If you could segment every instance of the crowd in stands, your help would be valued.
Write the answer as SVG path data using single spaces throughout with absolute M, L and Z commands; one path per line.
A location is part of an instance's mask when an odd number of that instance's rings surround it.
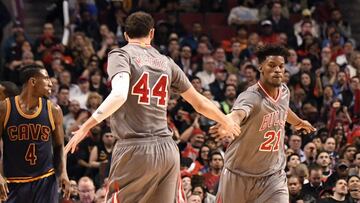
M 62 18 L 61 1 L 57 1 L 55 8 L 49 11 L 41 35 L 34 39 L 30 39 L 21 22 L 13 23 L 10 37 L 3 39 L 2 48 L 4 65 L 3 78 L 19 86 L 19 71 L 24 65 L 35 63 L 43 65 L 50 74 L 53 85 L 51 100 L 60 106 L 64 115 L 65 143 L 72 136 L 71 132 L 77 129 L 96 109 L 111 91 L 110 80 L 107 76 L 107 52 L 126 44 L 123 33 L 126 16 L 133 11 L 145 11 L 151 13 L 157 22 L 153 44 L 160 52 L 172 58 L 187 75 L 195 89 L 211 100 L 226 114 L 230 112 L 238 94 L 257 82 L 259 75 L 257 68 L 256 47 L 268 43 L 277 43 L 288 47 L 290 55 L 287 59 L 284 81 L 291 90 L 290 108 L 300 117 L 307 120 L 318 129 L 315 133 L 308 135 L 296 131 L 290 126 L 286 126 L 284 150 L 288 159 L 286 169 L 291 202 L 360 202 L 360 53 L 352 36 L 350 24 L 344 20 L 338 4 L 333 0 L 173 0 L 101 1 L 69 0 L 70 10 L 70 24 L 66 26 L 72 31 L 68 45 L 61 44 L 60 33 L 55 33 L 54 23 Z M 229 136 L 219 139 L 208 133 L 208 128 L 216 123 L 196 113 L 192 107 L 177 95 L 171 95 L 168 101 L 168 124 L 180 149 L 183 186 L 189 202 L 214 203 L 220 174 L 224 164 L 224 152 L 235 137 Z M 117 137 L 110 132 L 108 119 L 92 130 L 90 136 L 81 143 L 74 154 L 68 154 L 67 169 L 74 190 L 70 201 L 91 202 L 103 202 L 112 152 Z

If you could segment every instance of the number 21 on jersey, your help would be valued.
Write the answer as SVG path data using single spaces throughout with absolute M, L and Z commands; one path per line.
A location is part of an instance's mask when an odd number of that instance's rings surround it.
M 279 143 L 281 138 L 281 134 L 282 130 L 281 129 L 277 131 L 271 130 L 270 130 L 264 133 L 264 135 L 265 141 L 260 145 L 259 150 L 260 151 L 269 152 L 274 151 L 278 151 L 279 149 Z
M 138 97 L 138 103 L 141 104 L 146 105 L 150 105 L 150 98 L 153 97 L 157 98 L 157 106 L 164 107 L 166 107 L 168 95 L 168 89 L 167 91 L 168 81 L 168 77 L 166 74 L 162 74 L 158 79 L 154 85 L 153 87 L 149 87 L 149 73 L 147 72 L 143 72 L 139 79 L 136 82 L 133 86 L 131 92 L 132 95 L 137 95 Z

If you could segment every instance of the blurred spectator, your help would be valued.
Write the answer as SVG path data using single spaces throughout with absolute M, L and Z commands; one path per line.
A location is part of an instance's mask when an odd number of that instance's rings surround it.
M 87 99 L 86 104 L 87 109 L 90 113 L 94 113 L 97 108 L 99 107 L 103 100 L 102 96 L 99 94 L 95 92 L 90 92 Z
M 96 196 L 95 203 L 102 203 L 106 201 L 105 196 L 106 198 L 106 188 L 104 187 L 99 188 L 96 192 Z
M 312 12 L 311 10 L 306 8 L 302 12 L 302 19 L 298 22 L 294 24 L 294 32 L 296 33 L 300 33 L 302 29 L 303 23 L 307 21 L 310 21 L 311 25 L 311 29 L 308 31 L 315 37 L 319 37 L 321 33 L 320 31 L 320 27 L 318 23 L 312 18 Z
M 263 21 L 262 21 L 260 25 L 261 25 L 260 30 L 260 36 L 262 43 L 267 44 L 274 44 L 279 43 L 279 38 L 278 34 L 276 34 L 273 30 L 273 25 L 271 21 L 269 20 L 265 20 Z
M 201 203 L 201 199 L 200 195 L 192 194 L 188 197 L 187 202 L 190 203 Z
M 214 99 L 217 101 L 223 101 L 225 98 L 224 92 L 225 88 L 226 72 L 227 71 L 219 69 L 215 71 L 215 81 L 209 84 L 209 90 L 210 90 L 212 95 L 214 95 Z
M 180 42 L 181 46 L 187 45 L 191 47 L 192 51 L 194 51 L 196 50 L 198 45 L 198 41 L 200 36 L 203 32 L 203 29 L 201 24 L 199 23 L 194 23 L 192 26 L 192 32 L 187 35 L 189 36 L 184 37 L 182 41 Z
M 291 23 L 288 18 L 289 17 L 284 17 L 282 14 L 282 3 L 279 1 L 273 1 L 273 2 L 270 7 L 271 7 L 271 13 L 267 19 L 271 21 L 272 22 L 272 26 L 274 33 L 286 33 L 289 38 L 293 38 L 294 32 L 293 27 Z M 287 7 L 285 6 L 284 6 L 285 8 Z
M 200 185 L 196 185 L 194 186 L 193 186 L 192 190 L 192 194 L 199 195 L 201 199 L 201 203 L 215 203 L 216 199 L 216 197 L 208 192 L 204 186 Z
M 203 57 L 203 70 L 197 73 L 196 76 L 200 78 L 202 85 L 203 88 L 205 89 L 209 89 L 209 85 L 213 82 L 215 81 L 215 74 L 214 74 L 216 66 L 215 61 L 212 56 L 207 56 L 209 57 Z
M 350 196 L 349 198 L 350 202 L 358 202 L 360 199 L 360 179 L 358 175 L 351 175 L 348 180 L 348 189 Z
M 346 197 L 348 193 L 348 185 L 346 180 L 344 179 L 338 179 L 335 184 L 335 186 L 333 190 L 334 192 L 333 196 L 329 197 L 331 198 L 326 198 L 318 202 L 323 203 L 342 202 L 347 202 L 346 199 Z
M 301 162 L 305 161 L 304 153 L 302 149 L 301 150 L 302 140 L 301 136 L 297 135 L 298 134 L 294 134 L 290 136 L 289 143 L 289 148 L 293 149 L 295 153 L 299 155 L 300 156 L 300 160 Z
M 6 26 L 10 21 L 11 20 L 11 16 L 8 10 L 5 5 L 1 2 L 0 3 L 0 20 L 1 18 L 0 23 L 0 44 L 2 41 L 3 37 L 3 33 L 4 29 Z
M 349 169 L 349 165 L 348 161 L 344 159 L 341 159 L 337 162 L 334 173 L 328 177 L 327 181 L 325 182 L 325 186 L 328 187 L 334 187 L 337 180 L 340 179 L 347 179 L 349 174 L 348 175 Z
M 9 81 L 0 81 L 0 101 L 6 100 L 4 99 L 8 97 L 13 97 L 19 94 L 20 92 L 18 87 L 13 82 Z
M 287 171 L 287 175 L 294 175 L 295 173 L 295 169 L 300 163 L 300 156 L 297 154 L 294 153 L 292 154 L 287 157 L 287 161 L 286 168 L 285 170 Z
M 259 20 L 258 15 L 259 11 L 258 10 L 255 6 L 254 4 L 254 0 L 241 0 L 243 1 L 239 1 L 238 6 L 231 9 L 228 19 L 228 24 L 231 25 L 247 25 L 256 24 Z
M 36 54 L 39 58 L 44 59 L 49 55 L 51 54 L 51 49 L 55 46 L 60 43 L 60 39 L 55 35 L 55 30 L 53 24 L 48 22 L 43 25 L 43 31 L 42 35 L 38 38 L 36 39 L 35 44 Z
M 94 169 L 92 175 L 93 174 L 95 185 L 99 186 L 102 185 L 105 177 L 108 177 L 109 173 L 111 160 L 112 152 L 116 142 L 116 138 L 114 136 L 110 131 L 109 129 L 102 134 L 101 142 L 96 145 L 92 148 L 91 153 L 90 151 L 89 163 L 93 169 Z
M 224 100 L 220 102 L 220 107 L 222 111 L 226 114 L 229 114 L 232 108 L 237 97 L 236 91 L 236 87 L 232 85 L 226 85 L 224 89 L 225 93 L 224 94 L 225 97 Z
M 193 70 L 191 58 L 192 56 L 192 51 L 190 46 L 186 45 L 185 45 L 181 47 L 181 49 L 180 58 L 176 62 L 179 66 L 184 72 L 188 77 L 192 75 L 193 74 L 195 70 Z
M 321 192 L 324 188 L 324 184 L 321 180 L 322 175 L 322 171 L 321 167 L 317 165 L 313 165 L 313 166 L 309 168 L 309 183 L 303 185 L 302 191 L 304 195 L 304 198 L 311 199 L 311 197 L 315 200 L 319 198 L 320 190 Z
M 84 77 L 80 77 L 78 80 L 78 86 L 74 86 L 74 88 L 72 89 L 70 89 L 70 99 L 79 101 L 80 105 L 81 108 L 86 109 L 86 104 L 88 97 L 90 93 L 89 81 L 88 79 Z
M 89 76 L 90 84 L 90 91 L 99 93 L 102 97 L 102 98 L 106 98 L 108 96 L 109 92 L 108 88 L 104 82 L 103 83 L 104 78 L 103 73 L 101 70 L 97 69 L 97 70 L 92 71 Z
M 298 73 L 300 69 L 300 64 L 298 63 L 298 59 L 296 51 L 293 49 L 289 49 L 288 51 L 289 53 L 289 57 L 288 55 L 286 66 L 285 64 L 286 71 L 288 71 L 290 75 L 291 76 L 292 76 Z
M 299 177 L 293 175 L 288 178 L 287 186 L 288 184 L 289 196 L 289 202 L 292 203 L 296 203 L 301 200 L 303 200 L 303 194 L 301 192 L 302 187 L 302 183 L 300 181 Z
M 69 93 L 69 87 L 64 85 L 61 85 L 59 88 L 57 95 L 57 103 L 60 107 L 63 113 L 63 115 L 65 115 L 69 113 L 69 106 L 70 102 Z
M 331 166 L 331 162 L 330 158 L 329 153 L 325 151 L 322 151 L 318 153 L 316 160 L 316 164 L 318 164 L 322 169 L 322 176 L 321 180 L 324 182 L 326 182 L 327 178 L 332 174 Z
M 341 35 L 347 38 L 350 38 L 351 36 L 351 28 L 350 24 L 343 19 L 341 12 L 339 8 L 335 8 L 331 10 L 331 19 L 325 24 L 324 29 L 325 29 L 330 25 L 335 25 L 337 30 L 339 31 Z
M 95 197 L 96 199 L 95 190 L 95 186 L 93 182 L 89 177 L 85 176 L 79 179 L 81 180 L 78 181 L 79 199 L 79 203 L 95 203 Z
M 215 188 L 219 182 L 220 174 L 224 165 L 224 161 L 222 156 L 220 152 L 216 151 L 209 153 L 209 163 L 210 169 L 208 173 L 203 174 L 204 180 L 204 184 L 207 188 L 211 194 L 216 194 L 216 188 Z

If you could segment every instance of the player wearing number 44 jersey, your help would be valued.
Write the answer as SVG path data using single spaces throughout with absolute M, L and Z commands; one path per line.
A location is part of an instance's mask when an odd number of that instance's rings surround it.
M 60 183 L 64 187 L 66 196 L 69 197 L 70 184 L 67 176 L 64 155 L 63 142 L 64 138 L 61 109 L 48 100 L 42 97 L 50 96 L 52 84 L 47 72 L 43 67 L 33 64 L 23 68 L 20 77 L 23 87 L 20 95 L 8 98 L 0 104 L 0 135 L 3 141 L 3 159 L 4 177 L 0 175 L 0 199 L 8 203 L 54 203 L 59 201 L 58 194 L 58 184 L 56 178 L 58 174 Z
M 151 202 L 161 202 L 168 203 L 185 201 L 181 188 L 179 152 L 175 143 L 172 139 L 172 133 L 167 126 L 166 107 L 171 91 L 178 93 L 200 113 L 222 124 L 223 130 L 228 130 L 233 134 L 240 134 L 240 127 L 231 118 L 227 118 L 214 104 L 196 91 L 180 68 L 176 65 L 172 59 L 161 54 L 149 44 L 154 36 L 154 22 L 151 16 L 143 12 L 132 13 L 126 20 L 125 27 L 125 36 L 129 45 L 110 51 L 108 59 L 108 72 L 112 85 L 112 90 L 110 94 L 94 113 L 74 135 L 66 147 L 66 151 L 74 151 L 77 145 L 86 135 L 91 128 L 104 119 L 111 115 L 110 123 L 113 134 L 119 138 L 113 152 L 109 181 L 109 190 L 106 198 L 108 202 L 140 203 Z
M 241 133 L 229 146 L 225 154 L 225 159 L 224 170 L 222 171 L 217 198 L 217 202 L 232 203 L 252 202 L 259 203 L 284 203 L 289 201 L 288 191 L 286 181 L 286 176 L 284 170 L 286 161 L 284 151 L 284 127 L 286 121 L 294 125 L 296 130 L 304 129 L 308 133 L 315 130 L 307 121 L 302 120 L 293 113 L 289 108 L 290 92 L 286 85 L 282 83 L 283 76 L 285 68 L 284 65 L 288 53 L 286 49 L 280 46 L 272 45 L 267 45 L 259 48 L 257 54 L 259 61 L 260 80 L 254 85 L 250 87 L 239 95 L 229 116 L 241 126 Z M 217 129 L 219 125 L 212 127 L 211 132 L 222 134 L 226 132 Z

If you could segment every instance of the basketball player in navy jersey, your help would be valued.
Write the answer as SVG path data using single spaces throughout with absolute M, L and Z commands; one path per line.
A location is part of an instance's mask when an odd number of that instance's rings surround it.
M 3 150 L 3 173 L 0 177 L 0 198 L 6 202 L 13 203 L 49 203 L 58 202 L 58 190 L 57 175 L 66 197 L 69 197 L 70 191 L 69 182 L 66 170 L 66 165 L 63 149 L 64 132 L 63 129 L 63 117 L 61 108 L 43 97 L 50 96 L 52 84 L 47 72 L 43 67 L 34 64 L 24 67 L 20 77 L 23 88 L 19 96 L 7 98 L 0 105 L 0 135 L 4 143 Z

